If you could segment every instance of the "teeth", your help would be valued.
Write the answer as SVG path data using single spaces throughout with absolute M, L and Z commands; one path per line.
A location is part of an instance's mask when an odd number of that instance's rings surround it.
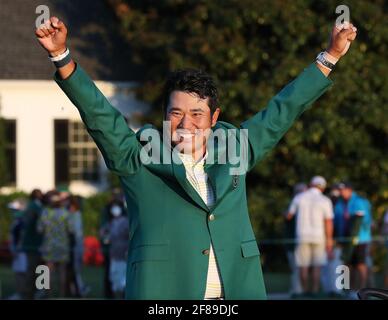
M 182 138 L 186 139 L 194 137 L 194 134 L 190 133 L 181 133 L 177 132 L 178 137 L 182 137 Z

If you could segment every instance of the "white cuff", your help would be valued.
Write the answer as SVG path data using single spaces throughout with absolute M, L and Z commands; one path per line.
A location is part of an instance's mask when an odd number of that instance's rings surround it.
M 333 57 L 335 56 L 330 55 L 327 51 L 324 51 L 324 55 L 326 60 L 327 60 L 331 63 L 335 65 L 338 61 L 340 59 Z
M 57 62 L 62 60 L 67 57 L 70 53 L 69 49 L 67 48 L 65 52 L 63 54 L 53 57 L 49 57 L 49 59 L 53 62 Z

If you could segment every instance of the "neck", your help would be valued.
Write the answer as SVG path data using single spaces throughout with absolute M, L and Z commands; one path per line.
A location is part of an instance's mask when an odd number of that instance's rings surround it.
M 196 150 L 195 150 L 190 154 L 194 161 L 196 163 L 205 157 L 207 150 L 206 145 L 203 145 L 202 147 Z
M 205 157 L 206 153 L 207 150 L 205 145 L 200 149 L 192 151 L 194 152 L 188 153 L 181 152 L 181 154 L 187 156 L 191 156 L 195 163 L 196 162 L 197 162 Z

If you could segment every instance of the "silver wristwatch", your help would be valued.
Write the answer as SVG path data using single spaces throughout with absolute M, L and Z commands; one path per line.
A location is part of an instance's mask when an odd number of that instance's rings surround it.
M 324 66 L 330 69 L 331 71 L 334 67 L 336 65 L 327 60 L 325 56 L 325 52 L 320 52 L 316 58 L 316 61 L 321 63 Z

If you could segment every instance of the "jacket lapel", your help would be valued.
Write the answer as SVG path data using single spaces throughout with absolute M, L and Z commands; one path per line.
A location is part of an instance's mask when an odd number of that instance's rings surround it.
M 230 166 L 226 164 L 214 164 L 205 166 L 205 171 L 211 184 L 213 188 L 215 199 L 215 203 L 213 207 L 214 209 L 225 195 L 229 191 L 233 188 L 237 188 L 238 177 L 232 176 L 229 171 Z
M 209 145 L 209 143 L 207 147 L 208 153 L 208 157 L 206 161 L 204 169 L 213 188 L 215 198 L 215 202 L 213 208 L 215 208 L 220 201 L 224 196 L 229 189 L 231 185 L 232 177 L 229 172 L 230 165 L 229 167 L 227 160 L 227 155 L 226 140 L 214 139 L 214 145 Z
M 186 173 L 184 165 L 181 163 L 175 163 L 175 161 L 172 161 L 172 166 L 174 175 L 176 179 L 187 194 L 191 199 L 196 204 L 206 211 L 207 211 L 208 213 L 209 209 L 200 196 L 192 186 L 186 177 Z

